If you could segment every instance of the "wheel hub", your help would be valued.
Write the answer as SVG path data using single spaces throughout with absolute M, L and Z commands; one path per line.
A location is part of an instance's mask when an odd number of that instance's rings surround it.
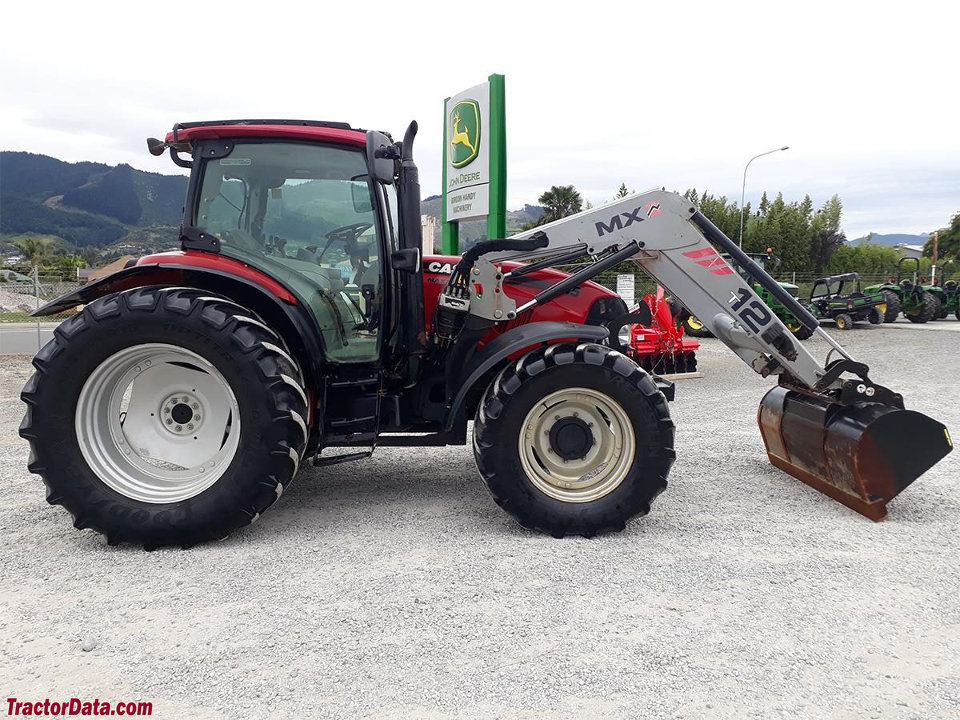
M 595 389 L 574 387 L 557 391 L 546 396 L 529 411 L 521 428 L 518 441 L 521 464 L 528 479 L 541 492 L 558 500 L 575 503 L 591 502 L 611 493 L 624 481 L 634 460 L 636 444 L 630 420 L 623 408 L 609 396 Z
M 167 397 L 161 405 L 160 420 L 166 430 L 177 435 L 187 435 L 198 431 L 201 426 L 205 412 L 200 398 L 190 393 L 178 393 Z
M 584 459 L 595 442 L 592 431 L 585 421 L 575 415 L 562 418 L 556 422 L 550 431 L 550 448 L 562 459 L 566 461 Z

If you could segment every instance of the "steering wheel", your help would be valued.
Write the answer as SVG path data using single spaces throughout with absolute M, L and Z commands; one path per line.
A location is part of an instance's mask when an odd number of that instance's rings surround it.
M 354 242 L 367 230 L 373 226 L 372 223 L 364 222 L 360 222 L 339 227 L 332 230 L 325 234 L 328 241 L 321 252 L 317 257 L 318 264 L 325 253 L 335 241 L 340 241 L 345 243 Z

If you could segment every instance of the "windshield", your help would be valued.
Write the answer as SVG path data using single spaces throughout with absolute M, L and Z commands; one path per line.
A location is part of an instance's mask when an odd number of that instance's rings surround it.
M 263 270 L 296 290 L 313 311 L 324 337 L 325 349 L 332 359 L 348 361 L 372 360 L 378 355 L 379 307 L 381 303 L 380 246 L 367 180 L 365 157 L 359 149 L 321 145 L 268 142 L 264 143 L 237 143 L 229 156 L 205 161 L 194 226 L 220 238 L 222 252 Z

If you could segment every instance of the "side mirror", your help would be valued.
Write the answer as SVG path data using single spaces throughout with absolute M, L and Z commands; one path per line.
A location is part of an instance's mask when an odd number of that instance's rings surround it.
M 393 251 L 390 256 L 391 263 L 391 267 L 398 271 L 414 274 L 420 271 L 421 259 L 421 252 L 419 248 L 407 248 Z
M 386 134 L 376 131 L 367 131 L 367 163 L 375 180 L 391 185 L 394 181 L 396 169 L 396 160 L 399 160 L 399 153 L 394 143 Z

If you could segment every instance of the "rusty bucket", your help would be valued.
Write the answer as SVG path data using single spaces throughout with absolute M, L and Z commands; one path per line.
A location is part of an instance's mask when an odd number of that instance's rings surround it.
M 951 451 L 952 445 L 946 426 L 924 414 L 881 403 L 869 402 L 842 404 L 827 396 L 819 396 L 779 386 L 766 393 L 758 412 L 758 421 L 770 461 L 777 467 L 874 521 L 882 520 L 887 515 L 886 504 L 926 471 Z

